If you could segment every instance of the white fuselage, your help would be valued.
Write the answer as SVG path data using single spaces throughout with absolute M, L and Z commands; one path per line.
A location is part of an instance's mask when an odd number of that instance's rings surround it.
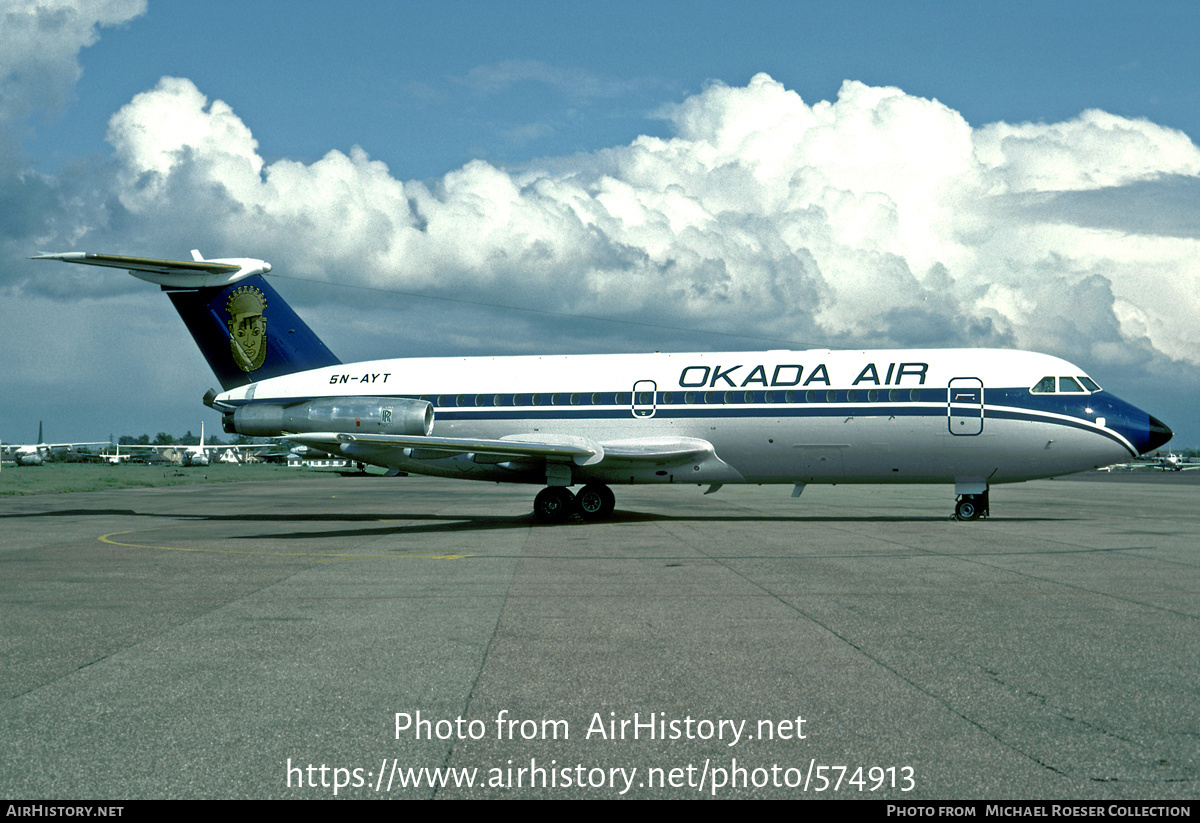
M 1057 475 L 1107 465 L 1138 453 L 1137 431 L 1146 429 L 1146 414 L 1103 391 L 1030 392 L 1045 376 L 1080 378 L 1085 372 L 1060 358 L 1021 351 L 955 350 L 797 351 L 395 359 L 338 365 L 269 379 L 223 393 L 216 400 L 231 405 L 359 396 L 416 398 L 434 405 L 434 436 L 489 439 L 570 436 L 599 444 L 691 438 L 713 444 L 711 457 L 655 464 L 609 460 L 571 467 L 571 483 L 922 483 L 995 484 Z M 546 472 L 525 462 L 465 453 L 451 456 L 414 449 L 381 449 L 358 443 L 341 446 L 344 453 L 358 460 L 416 473 L 486 480 L 543 483 Z
M 181 463 L 186 466 L 206 466 L 210 464 L 210 459 L 206 450 L 202 447 L 189 447 L 181 454 Z
M 20 447 L 13 452 L 13 460 L 15 465 L 20 466 L 38 466 L 43 465 L 49 454 L 50 449 L 46 446 L 37 446 L 32 445 Z

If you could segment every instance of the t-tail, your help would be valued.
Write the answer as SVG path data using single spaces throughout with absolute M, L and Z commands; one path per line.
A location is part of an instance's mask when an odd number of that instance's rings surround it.
M 90 253 L 43 254 L 34 258 L 126 269 L 137 278 L 158 284 L 167 293 L 219 381 L 224 390 L 286 374 L 333 365 L 341 362 L 262 277 L 272 269 L 265 261 L 245 258 L 205 260 L 198 250 L 192 250 L 192 261 L 165 260 Z

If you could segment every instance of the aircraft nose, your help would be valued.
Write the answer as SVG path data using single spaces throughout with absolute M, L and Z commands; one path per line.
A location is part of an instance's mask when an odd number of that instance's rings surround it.
M 1149 423 L 1146 441 L 1147 445 L 1143 451 L 1146 452 L 1151 451 L 1167 443 L 1173 436 L 1173 432 L 1169 427 L 1153 416 L 1149 416 Z

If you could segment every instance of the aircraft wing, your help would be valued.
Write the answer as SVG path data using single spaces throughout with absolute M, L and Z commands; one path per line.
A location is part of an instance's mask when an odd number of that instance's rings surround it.
M 288 440 L 334 453 L 340 452 L 343 445 L 359 444 L 378 449 L 413 450 L 410 456 L 427 458 L 446 457 L 459 454 L 474 454 L 479 462 L 539 459 L 558 462 L 573 462 L 581 466 L 628 464 L 651 465 L 672 465 L 695 459 L 699 456 L 713 454 L 713 445 L 703 439 L 680 437 L 637 438 L 602 442 L 576 436 L 532 433 L 508 436 L 497 440 L 429 436 L 377 435 L 339 433 L 307 433 L 288 436 Z
M 684 437 L 650 437 L 603 441 L 605 466 L 626 465 L 643 465 L 666 466 L 693 461 L 706 456 L 715 454 L 713 445 L 704 439 Z
M 534 434 L 497 440 L 427 436 L 373 435 L 338 433 L 305 433 L 286 437 L 290 441 L 337 454 L 343 445 L 360 444 L 375 448 L 403 450 L 412 449 L 422 457 L 434 458 L 469 453 L 499 457 L 503 459 L 539 458 L 569 460 L 584 465 L 595 461 L 597 454 L 603 457 L 603 449 L 593 441 L 571 436 L 542 437 Z

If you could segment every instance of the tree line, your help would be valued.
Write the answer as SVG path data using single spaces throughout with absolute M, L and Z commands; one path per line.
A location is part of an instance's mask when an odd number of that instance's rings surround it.
M 143 434 L 139 436 L 123 435 L 117 440 L 118 444 L 124 446 L 149 445 L 162 446 L 191 446 L 200 444 L 200 438 L 189 430 L 180 438 L 165 432 L 158 432 L 152 440 L 148 434 Z M 223 440 L 218 437 L 206 434 L 206 445 L 237 445 L 269 442 L 267 438 L 251 438 L 239 434 Z

